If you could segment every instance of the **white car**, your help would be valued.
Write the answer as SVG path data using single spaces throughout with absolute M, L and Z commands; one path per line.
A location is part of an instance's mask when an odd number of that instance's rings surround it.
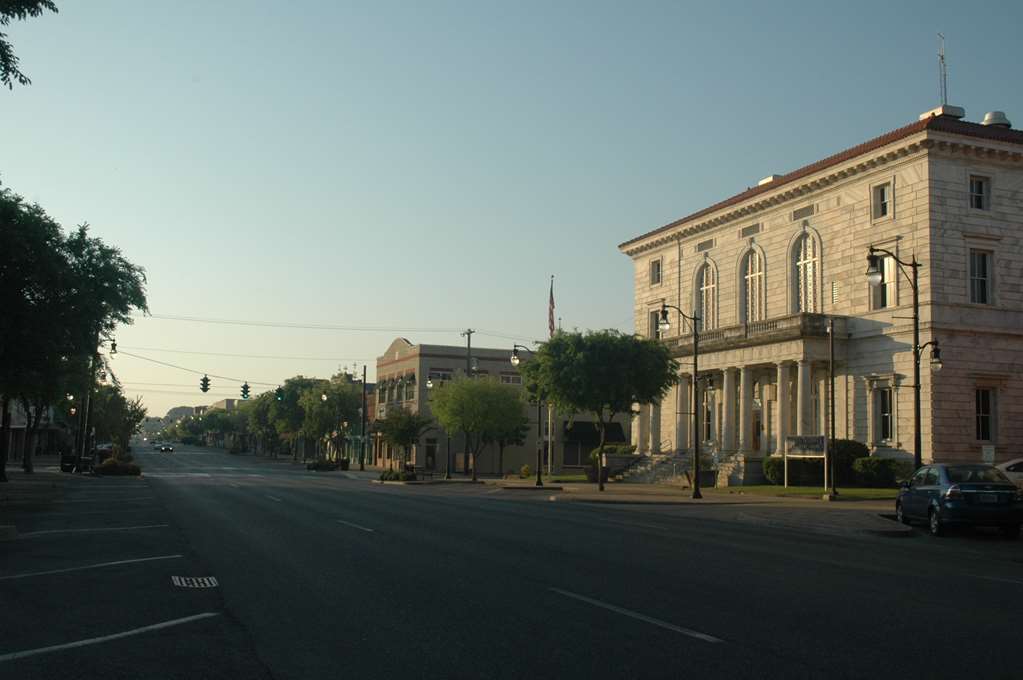
M 1023 458 L 1017 458 L 995 466 L 1000 470 L 1014 482 L 1019 486 L 1023 487 Z

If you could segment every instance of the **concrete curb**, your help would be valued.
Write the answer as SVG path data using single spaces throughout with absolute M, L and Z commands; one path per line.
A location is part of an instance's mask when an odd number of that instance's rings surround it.
M 481 481 L 473 482 L 470 480 L 419 480 L 410 481 L 388 480 L 375 480 L 371 479 L 369 483 L 384 485 L 433 485 L 456 484 L 482 484 L 485 483 Z
M 563 491 L 563 487 L 555 485 L 546 485 L 541 487 L 525 485 L 502 485 L 498 484 L 496 488 L 503 490 L 513 490 L 537 492 L 554 491 Z

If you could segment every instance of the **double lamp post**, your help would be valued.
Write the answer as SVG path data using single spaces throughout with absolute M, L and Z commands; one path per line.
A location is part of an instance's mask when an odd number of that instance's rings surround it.
M 700 444 L 699 413 L 700 409 L 699 398 L 698 362 L 699 342 L 699 317 L 686 315 L 679 307 L 662 302 L 658 327 L 659 332 L 663 334 L 670 330 L 669 309 L 674 309 L 679 315 L 681 319 L 689 320 L 693 333 L 692 405 L 693 470 L 692 499 L 702 499 L 702 494 L 700 488 Z

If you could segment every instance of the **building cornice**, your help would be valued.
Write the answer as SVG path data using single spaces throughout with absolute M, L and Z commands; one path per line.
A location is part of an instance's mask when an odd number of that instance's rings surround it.
M 632 258 L 651 250 L 763 212 L 797 200 L 861 174 L 919 153 L 934 150 L 944 153 L 961 153 L 1006 162 L 1020 162 L 1023 158 L 1019 131 L 988 130 L 976 124 L 938 119 L 921 121 L 795 171 L 767 185 L 755 187 L 711 207 L 621 244 L 619 250 Z

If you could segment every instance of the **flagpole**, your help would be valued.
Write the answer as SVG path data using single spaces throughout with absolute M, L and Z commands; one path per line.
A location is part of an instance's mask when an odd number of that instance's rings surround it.
M 547 437 L 548 444 L 547 446 L 548 456 L 547 460 L 548 474 L 550 478 L 554 473 L 555 437 L 555 429 L 554 405 L 548 402 Z M 552 338 L 555 332 L 554 317 L 555 306 L 553 289 L 554 281 L 554 275 L 551 275 L 549 302 L 549 316 L 548 320 L 549 332 L 549 339 Z

